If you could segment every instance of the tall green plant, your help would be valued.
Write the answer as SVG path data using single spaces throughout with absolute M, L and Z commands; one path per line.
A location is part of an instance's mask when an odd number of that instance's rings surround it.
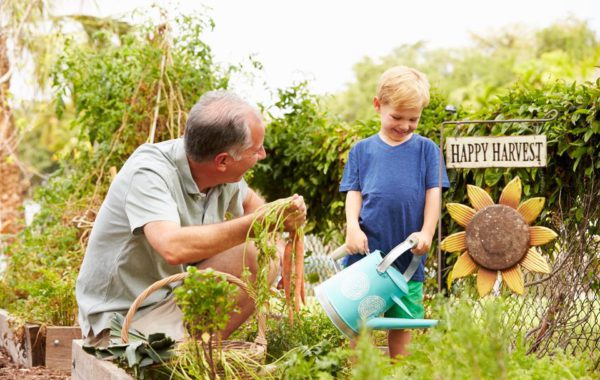
M 355 365 L 352 371 L 351 379 L 356 380 L 366 380 L 375 378 L 380 379 L 386 378 L 390 375 L 391 367 L 389 358 L 385 355 L 375 346 L 371 340 L 370 332 L 364 328 L 361 332 L 356 345 L 355 354 Z
M 72 285 L 77 275 L 96 213 L 111 181 L 111 175 L 141 143 L 152 141 L 156 142 L 181 136 L 188 111 L 201 95 L 208 90 L 227 87 L 230 73 L 238 68 L 217 66 L 214 62 L 211 49 L 203 40 L 204 32 L 214 26 L 211 20 L 201 16 L 185 16 L 177 19 L 173 28 L 169 24 L 149 25 L 133 28 L 117 39 L 111 38 L 113 31 L 101 29 L 92 34 L 90 43 L 80 44 L 73 39 L 68 40 L 52 76 L 56 97 L 56 112 L 60 118 L 66 110 L 74 109 L 71 126 L 75 136 L 59 157 L 59 169 L 42 188 L 36 191 L 35 198 L 42 208 L 33 225 L 21 234 L 11 247 L 7 270 L 2 281 L 16 292 L 9 299 L 18 299 L 13 303 L 0 305 L 14 311 L 22 304 L 40 298 L 35 304 L 43 304 L 43 295 L 31 289 L 56 289 L 45 294 L 63 294 L 62 290 L 70 283 L 69 304 L 76 310 Z M 41 310 L 21 308 L 17 311 L 24 319 L 45 323 L 51 323 Z M 72 317 L 60 322 L 66 324 L 73 324 Z
M 188 275 L 184 280 L 182 285 L 174 290 L 175 298 L 182 311 L 184 323 L 193 339 L 190 343 L 193 347 L 194 357 L 197 362 L 205 364 L 206 374 L 212 379 L 217 378 L 217 364 L 218 360 L 215 356 L 220 355 L 219 345 L 220 341 L 220 331 L 226 328 L 230 313 L 237 310 L 235 296 L 238 290 L 236 286 L 228 283 L 224 277 L 215 274 L 213 270 L 209 269 L 199 272 L 196 267 L 190 266 L 187 270 Z

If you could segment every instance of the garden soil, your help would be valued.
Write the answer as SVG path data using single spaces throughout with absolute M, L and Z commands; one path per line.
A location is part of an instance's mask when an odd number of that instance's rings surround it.
M 48 369 L 44 367 L 20 368 L 13 363 L 3 348 L 0 348 L 0 380 L 70 380 L 70 371 Z

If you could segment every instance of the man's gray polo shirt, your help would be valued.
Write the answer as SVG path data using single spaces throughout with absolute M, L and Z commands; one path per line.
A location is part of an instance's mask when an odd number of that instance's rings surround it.
M 149 244 L 143 233 L 143 225 L 153 221 L 172 221 L 184 226 L 218 223 L 223 221 L 227 212 L 235 216 L 243 215 L 243 202 L 248 190 L 245 181 L 217 186 L 202 194 L 193 180 L 185 152 L 182 138 L 155 144 L 145 144 L 138 148 L 127 161 L 114 180 L 95 220 L 76 286 L 76 293 L 79 310 L 79 321 L 84 335 L 98 334 L 102 330 L 110 327 L 110 320 L 114 312 L 125 314 L 136 297 L 152 283 L 168 276 L 184 271 L 184 265 L 170 265 Z M 154 305 L 171 295 L 171 288 L 164 288 L 153 293 L 146 299 L 136 316 L 141 316 Z

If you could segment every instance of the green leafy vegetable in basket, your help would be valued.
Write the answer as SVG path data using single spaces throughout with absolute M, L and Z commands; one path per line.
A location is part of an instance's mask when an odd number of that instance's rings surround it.
M 198 362 L 206 362 L 210 378 L 217 378 L 217 361 L 214 356 L 216 350 L 220 356 L 220 333 L 226 326 L 230 318 L 230 313 L 237 311 L 236 302 L 236 297 L 238 289 L 235 285 L 228 283 L 225 277 L 216 273 L 211 269 L 199 271 L 196 267 L 192 266 L 187 268 L 188 275 L 184 280 L 182 285 L 176 288 L 174 292 L 176 301 L 183 313 L 183 321 L 193 339 L 190 343 L 193 347 L 194 356 Z

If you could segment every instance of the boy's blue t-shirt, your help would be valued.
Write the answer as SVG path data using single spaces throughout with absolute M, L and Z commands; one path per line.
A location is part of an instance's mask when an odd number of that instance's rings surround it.
M 384 254 L 403 241 L 411 234 L 421 230 L 423 223 L 426 190 L 435 187 L 439 187 L 439 174 L 440 150 L 432 141 L 415 133 L 409 140 L 397 146 L 391 146 L 386 143 L 376 134 L 357 143 L 350 151 L 340 187 L 341 192 L 360 191 L 362 195 L 362 206 L 359 219 L 360 227 L 367 237 L 370 251 L 380 250 Z M 407 252 L 393 263 L 403 273 L 412 260 L 412 253 Z M 424 255 L 418 269 L 412 277 L 412 281 L 424 281 L 424 264 L 427 256 Z M 442 161 L 442 188 L 449 188 L 449 183 L 445 167 Z M 348 255 L 345 263 L 349 265 L 361 259 L 364 255 Z

